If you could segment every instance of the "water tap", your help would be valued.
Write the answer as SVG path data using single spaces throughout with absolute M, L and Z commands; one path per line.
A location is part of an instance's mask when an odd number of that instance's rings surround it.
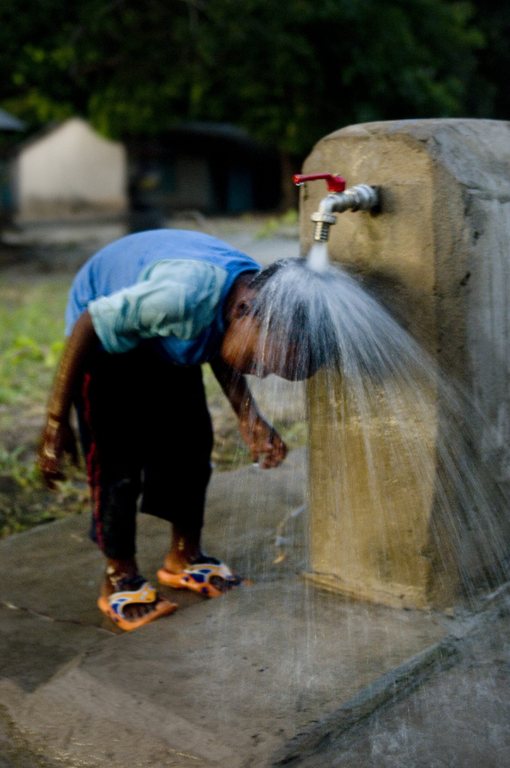
M 323 242 L 329 240 L 329 227 L 337 222 L 335 214 L 349 210 L 355 211 L 362 210 L 372 210 L 379 206 L 379 195 L 377 187 L 365 184 L 361 184 L 346 189 L 345 179 L 337 174 L 323 173 L 325 174 L 311 174 L 307 175 L 297 174 L 293 175 L 293 182 L 299 186 L 308 181 L 325 180 L 328 188 L 329 194 L 321 200 L 318 210 L 311 215 L 311 220 L 315 223 L 313 239 L 317 242 Z

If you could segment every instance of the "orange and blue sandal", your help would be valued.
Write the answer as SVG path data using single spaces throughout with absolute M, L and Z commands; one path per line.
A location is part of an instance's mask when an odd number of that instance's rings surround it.
M 204 557 L 187 566 L 182 572 L 172 573 L 162 567 L 157 574 L 159 584 L 176 589 L 187 589 L 209 598 L 219 597 L 233 587 L 238 586 L 242 583 L 242 579 L 233 573 L 223 562 L 211 557 Z
M 102 613 L 124 631 L 131 631 L 139 628 L 161 617 L 171 614 L 177 609 L 178 605 L 158 596 L 155 588 L 140 575 L 129 579 L 123 579 L 119 585 L 124 588 L 108 596 L 102 596 L 98 599 L 97 604 Z M 150 605 L 154 603 L 154 609 L 141 617 L 133 618 L 125 617 L 124 612 L 125 608 L 132 605 Z

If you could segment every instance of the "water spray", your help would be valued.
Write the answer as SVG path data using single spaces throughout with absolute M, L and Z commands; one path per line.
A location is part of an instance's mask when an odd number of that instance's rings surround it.
M 305 512 L 307 508 L 305 504 L 292 510 L 284 516 L 278 525 L 275 534 L 275 539 L 274 543 L 276 548 L 276 555 L 273 564 L 280 564 L 286 559 L 287 555 L 286 549 L 289 543 L 290 539 L 288 534 L 286 534 L 286 529 L 289 523 Z
M 293 179 L 294 184 L 300 186 L 309 181 L 322 180 L 326 181 L 329 194 L 321 200 L 318 210 L 311 215 L 311 220 L 315 223 L 313 239 L 316 242 L 328 242 L 330 226 L 336 223 L 336 214 L 349 210 L 354 211 L 374 211 L 379 208 L 380 201 L 378 187 L 365 184 L 360 184 L 346 189 L 346 181 L 341 175 L 326 173 L 318 174 L 294 174 Z

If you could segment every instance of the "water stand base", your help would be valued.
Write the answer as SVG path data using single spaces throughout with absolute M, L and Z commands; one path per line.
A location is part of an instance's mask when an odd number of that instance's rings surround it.
M 357 273 L 448 376 L 461 382 L 473 400 L 464 410 L 484 466 L 478 485 L 471 476 L 472 459 L 459 436 L 456 473 L 471 482 L 471 487 L 446 481 L 437 458 L 439 439 L 449 429 L 447 407 L 440 390 L 432 395 L 429 414 L 416 441 L 430 444 L 426 471 L 412 470 L 410 479 L 398 445 L 393 442 L 391 425 L 375 412 L 367 427 L 377 468 L 378 500 L 366 490 L 373 479 L 360 458 L 364 448 L 357 428 L 320 377 L 307 388 L 310 414 L 310 579 L 342 594 L 391 605 L 440 608 L 456 602 L 463 593 L 483 589 L 504 575 L 505 542 L 510 542 L 510 518 L 496 488 L 510 488 L 510 410 L 509 361 L 510 315 L 507 311 L 510 277 L 510 122 L 459 119 L 394 121 L 351 126 L 325 137 L 316 146 L 302 169 L 306 175 L 339 168 L 351 185 L 369 181 L 379 188 L 382 212 L 378 217 L 343 213 L 330 229 L 329 257 Z M 324 193 L 318 184 L 305 185 L 301 194 L 301 225 L 302 253 L 307 253 L 313 241 L 310 220 Z

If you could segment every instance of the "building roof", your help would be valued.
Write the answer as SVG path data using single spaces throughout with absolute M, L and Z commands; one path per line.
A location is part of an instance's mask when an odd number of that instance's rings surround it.
M 0 108 L 0 130 L 7 131 L 23 131 L 26 127 L 24 122 L 13 116 L 4 110 Z

